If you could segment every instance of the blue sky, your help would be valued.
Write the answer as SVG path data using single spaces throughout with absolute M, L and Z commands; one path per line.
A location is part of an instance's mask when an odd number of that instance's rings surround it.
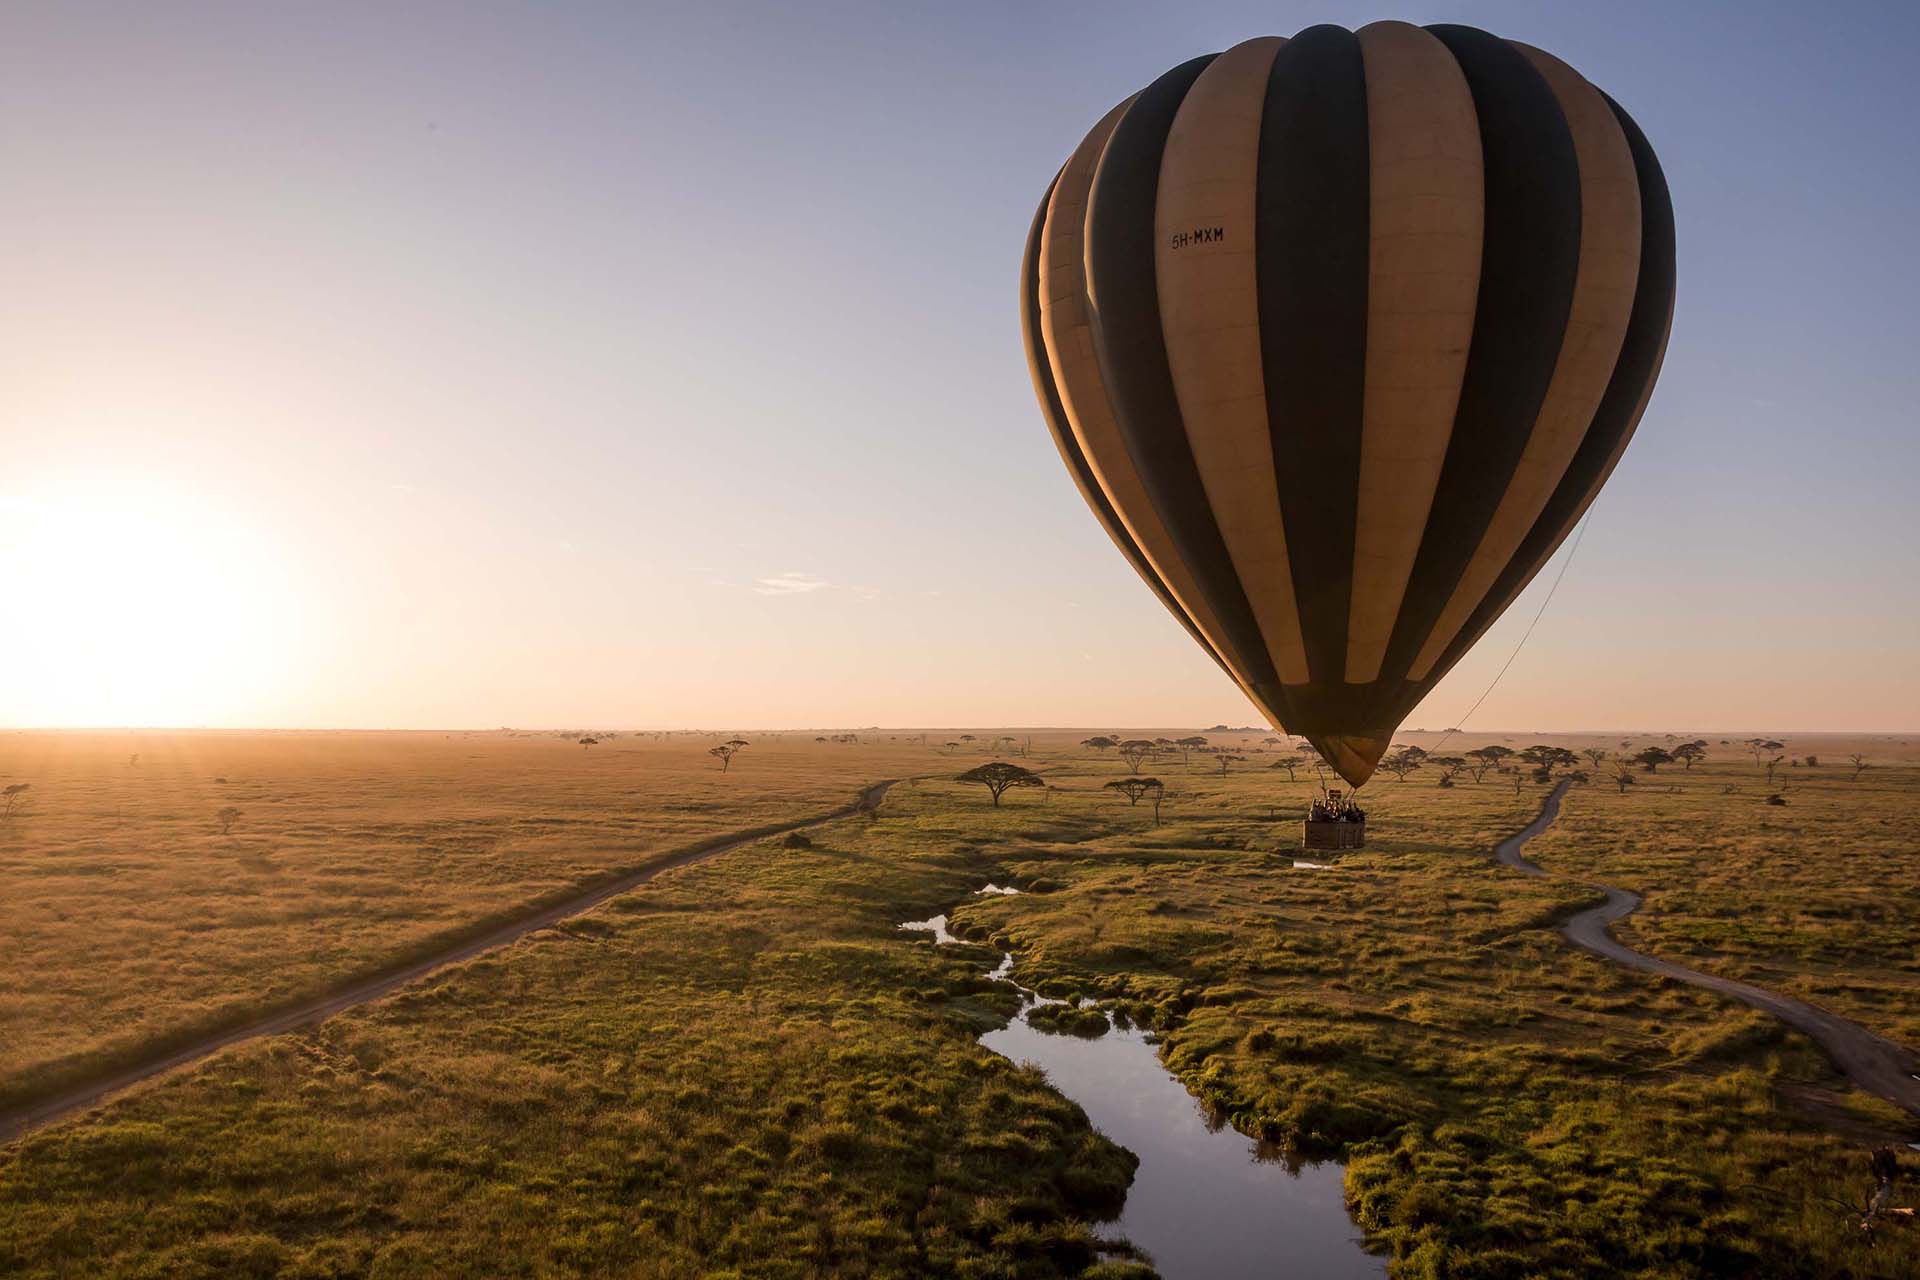
M 1920 729 L 1920 518 L 1915 504 L 1920 185 L 1913 163 L 1920 10 L 1894 5 L 1142 4 L 1102 3 L 747 5 L 12 5 L 0 20 L 0 439 L 0 554 L 22 568 L 0 656 L 21 678 L 0 693 L 0 722 L 416 726 L 524 724 L 1199 724 L 1253 714 L 1117 557 L 1072 490 L 1033 405 L 1019 336 L 1015 275 L 1028 219 L 1053 170 L 1102 111 L 1183 58 L 1322 21 L 1463 21 L 1555 51 L 1631 110 L 1664 160 L 1679 220 L 1679 294 L 1671 350 L 1650 410 L 1553 605 L 1476 726 Z M 1480 694 L 1537 605 L 1538 585 L 1411 721 L 1450 723 Z

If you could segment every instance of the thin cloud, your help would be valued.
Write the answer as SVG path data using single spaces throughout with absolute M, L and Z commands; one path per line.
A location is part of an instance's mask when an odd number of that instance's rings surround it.
M 751 589 L 757 594 L 775 596 L 807 594 L 831 588 L 835 585 L 811 574 L 795 571 L 789 571 L 773 576 L 756 579 Z
M 705 580 L 709 585 L 749 591 L 755 594 L 772 597 L 788 597 L 810 595 L 826 592 L 848 594 L 862 601 L 877 599 L 882 593 L 877 589 L 859 585 L 833 582 L 804 571 L 792 570 L 757 578 L 747 582 L 739 582 L 717 577 L 709 577 Z

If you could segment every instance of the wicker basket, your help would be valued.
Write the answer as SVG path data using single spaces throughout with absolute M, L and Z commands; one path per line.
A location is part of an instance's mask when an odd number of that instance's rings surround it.
M 1303 848 L 1307 850 L 1331 851 L 1364 848 L 1366 821 L 1317 821 L 1307 818 L 1303 823 Z

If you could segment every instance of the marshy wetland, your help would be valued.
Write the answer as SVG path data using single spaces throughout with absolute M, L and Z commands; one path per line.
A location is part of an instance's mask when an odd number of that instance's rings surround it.
M 1014 1062 L 1039 1068 L 1057 1089 L 1081 1106 L 1098 1129 L 1140 1158 L 1121 1215 L 1099 1232 L 1143 1249 L 1164 1274 L 1197 1278 L 1287 1273 L 1329 1278 L 1383 1275 L 1383 1263 L 1360 1249 L 1343 1203 L 1341 1169 L 1334 1163 L 1288 1161 L 1286 1153 L 1234 1132 L 1219 1114 L 1207 1111 L 1159 1061 L 1156 1036 L 1085 1002 L 1043 996 L 1012 981 L 1016 956 L 1008 951 L 989 969 L 989 977 L 1009 984 L 1022 1000 L 1019 1010 L 1005 1026 L 983 1032 L 979 1043 Z M 938 945 L 960 945 L 944 915 L 900 925 L 903 929 L 927 932 Z M 975 893 L 1016 894 L 1018 889 L 989 885 Z
M 14 1098 L 114 1055 L 344 977 L 481 915 L 718 833 L 845 805 L 866 783 L 918 777 L 870 813 L 814 827 L 799 848 L 766 838 L 669 873 L 596 909 L 290 1034 L 247 1041 L 0 1149 L 0 1272 L 36 1276 L 934 1275 L 1190 1274 L 1146 1227 L 1154 1158 L 1092 1092 L 1078 1101 L 1067 1059 L 1106 1040 L 1152 1068 L 1203 1137 L 1201 1106 L 1243 1157 L 1257 1148 L 1307 1167 L 1301 1185 L 1276 1182 L 1264 1213 L 1278 1221 L 1289 1184 L 1325 1208 L 1340 1161 L 1340 1229 L 1394 1276 L 1920 1276 L 1912 1229 L 1858 1227 L 1872 1145 L 1920 1140 L 1920 1119 L 1852 1087 L 1806 1038 L 1735 1001 L 1618 967 L 1568 946 L 1556 926 L 1599 896 L 1573 879 L 1529 877 L 1496 864 L 1489 848 L 1537 813 L 1546 788 L 1495 776 L 1440 789 L 1429 772 L 1368 787 L 1371 845 L 1295 867 L 1300 808 L 1313 786 L 1266 767 L 1257 736 L 1229 740 L 1246 762 L 1225 773 L 1174 758 L 1154 770 L 1169 784 L 1161 824 L 1103 789 L 1122 766 L 1074 744 L 1083 734 L 1037 734 L 1024 762 L 1053 784 L 996 807 L 952 777 L 987 757 L 924 747 L 909 734 L 819 745 L 801 734 L 752 746 L 724 776 L 700 753 L 704 741 L 276 736 L 257 749 L 295 762 L 211 782 L 210 755 L 256 749 L 244 735 L 185 735 L 162 747 L 82 735 L 8 735 L 0 773 L 31 782 L 34 803 L 0 829 L 8 965 L 0 1016 Z M 1634 888 L 1646 898 L 1621 931 L 1635 946 L 1695 967 L 1791 992 L 1912 1045 L 1920 1028 L 1920 754 L 1890 739 L 1857 743 L 1877 766 L 1856 779 L 1824 759 L 1766 781 L 1751 758 L 1726 747 L 1621 791 L 1597 777 L 1527 851 L 1548 869 Z M 1052 1034 L 1049 1071 L 1021 1064 L 1020 1035 L 1042 1042 L 1016 991 L 992 978 L 997 951 L 1020 986 L 1134 1029 L 1090 1040 Z M 374 794 L 457 826 L 503 816 L 488 854 L 461 856 L 436 833 L 395 828 Z M 897 926 L 945 913 L 958 946 L 915 945 Z M 245 817 L 221 838 L 212 810 L 250 775 Z M 326 866 L 350 861 L 352 894 L 329 893 Z M 570 818 L 568 833 L 525 836 L 542 814 Z

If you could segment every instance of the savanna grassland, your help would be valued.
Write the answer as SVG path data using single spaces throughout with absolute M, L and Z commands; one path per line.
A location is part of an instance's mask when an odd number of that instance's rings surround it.
M 0 1104 L 19 1099 L 437 948 L 490 922 L 714 836 L 832 810 L 864 783 L 938 766 L 939 757 L 917 741 L 818 745 L 808 733 L 758 737 L 725 772 L 705 751 L 733 734 L 616 734 L 583 748 L 574 734 L 25 732 L 0 735 L 0 783 L 29 785 L 0 827 L 0 946 Z
M 1533 879 L 1498 866 L 1485 850 L 1536 813 L 1544 787 L 1497 774 L 1442 790 L 1427 770 L 1368 786 L 1371 845 L 1322 871 L 1293 865 L 1311 770 L 1290 783 L 1258 736 L 1223 738 L 1247 758 L 1223 776 L 1207 756 L 1153 762 L 1170 793 L 1160 823 L 1104 788 L 1121 764 L 1046 734 L 1028 760 L 1052 789 L 1009 792 L 1001 808 L 951 777 L 987 756 L 873 741 L 861 775 L 796 798 L 824 810 L 880 776 L 943 775 L 892 791 L 876 814 L 814 828 L 807 848 L 766 840 L 662 877 L 582 917 L 307 1030 L 244 1045 L 21 1140 L 0 1153 L 0 1272 L 25 1276 L 1146 1275 L 1144 1264 L 1096 1248 L 1088 1224 L 1116 1208 L 1133 1165 L 1039 1076 L 980 1049 L 974 1036 L 1013 1012 L 1008 991 L 981 978 L 993 948 L 916 943 L 896 923 L 951 910 L 956 933 L 1019 952 L 1018 979 L 1049 994 L 1084 996 L 1158 1033 L 1166 1065 L 1238 1128 L 1302 1152 L 1346 1158 L 1349 1207 L 1398 1277 L 1920 1277 L 1920 1232 L 1858 1230 L 1868 1143 L 1920 1139 L 1920 1122 L 1849 1087 L 1808 1040 L 1720 996 L 1617 968 L 1565 945 L 1552 926 L 1598 897 L 1573 879 Z M 1568 794 L 1563 825 L 1529 848 L 1548 867 L 1645 892 L 1637 942 L 1703 968 L 1853 989 L 1799 988 L 1909 1043 L 1920 1000 L 1912 940 L 1920 766 L 1897 743 L 1861 747 L 1880 765 L 1859 780 L 1762 777 L 1750 757 L 1714 747 L 1689 775 L 1666 767 L 1622 794 L 1600 776 Z M 605 750 L 525 745 L 557 793 Z M 442 816 L 431 794 L 394 807 L 416 824 Z M 1021 885 L 1019 897 L 968 897 L 987 880 Z M 1859 831 L 1884 818 L 1860 875 Z M 796 816 L 765 805 L 735 825 Z M 219 939 L 184 934 L 180 956 Z M 1910 1170 L 1897 1201 L 1920 1199 Z M 94 944 L 65 952 L 83 970 Z
M 1788 993 L 1836 1011 L 1900 1043 L 1920 1046 L 1920 777 L 1920 751 L 1900 745 L 1811 736 L 1786 740 L 1794 754 L 1767 779 L 1762 765 L 1735 743 L 1709 746 L 1708 759 L 1690 769 L 1662 765 L 1625 795 L 1609 784 L 1587 788 L 1554 827 L 1528 846 L 1530 858 L 1552 871 L 1596 879 L 1646 894 L 1649 904 L 1614 930 L 1623 942 L 1666 958 Z M 1847 757 L 1857 752 L 1879 762 L 1857 775 Z M 1814 755 L 1819 763 L 1808 768 L 1801 753 Z

